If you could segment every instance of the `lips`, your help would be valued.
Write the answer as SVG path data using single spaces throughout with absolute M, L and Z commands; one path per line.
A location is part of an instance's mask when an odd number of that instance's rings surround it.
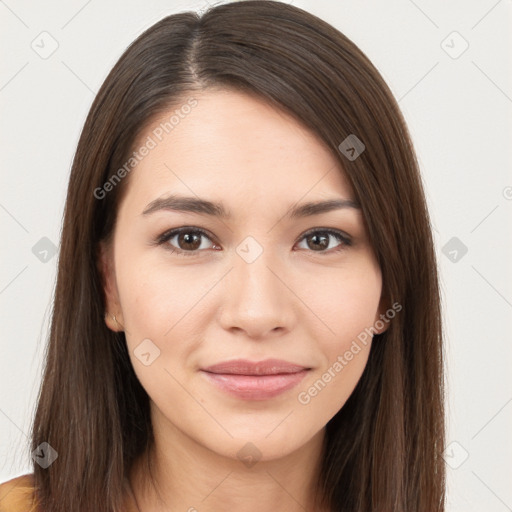
M 281 360 L 272 359 L 259 362 L 253 362 L 246 360 L 227 361 L 210 366 L 201 370 L 207 381 L 222 391 L 239 399 L 250 400 L 266 400 L 277 396 L 297 386 L 311 368 Z
M 269 375 L 288 374 L 295 373 L 310 369 L 310 368 L 278 359 L 269 359 L 258 362 L 254 362 L 247 360 L 240 359 L 236 360 L 223 362 L 202 369 L 207 372 L 217 374 L 250 375 L 254 376 Z

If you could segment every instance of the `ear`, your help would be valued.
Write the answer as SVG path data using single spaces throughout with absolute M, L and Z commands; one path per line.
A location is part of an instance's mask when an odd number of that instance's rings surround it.
M 114 256 L 112 247 L 112 243 L 108 244 L 100 242 L 99 247 L 97 264 L 101 279 L 105 302 L 105 320 L 106 324 L 111 330 L 116 332 L 121 331 L 124 324 L 121 311 L 118 291 L 116 281 L 114 260 Z
M 389 327 L 391 319 L 386 315 L 386 311 L 390 309 L 389 299 L 384 295 L 386 294 L 382 294 L 377 313 L 375 315 L 373 327 L 375 331 L 375 334 L 381 334 L 386 331 Z

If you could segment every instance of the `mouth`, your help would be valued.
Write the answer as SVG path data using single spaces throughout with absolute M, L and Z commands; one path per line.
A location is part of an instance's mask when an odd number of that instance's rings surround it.
M 236 360 L 223 362 L 201 369 L 209 373 L 254 376 L 271 375 L 288 374 L 297 373 L 302 371 L 312 369 L 305 366 L 278 359 L 269 359 L 258 362 L 254 362 L 248 360 L 240 359 Z
M 286 361 L 273 359 L 259 362 L 253 362 L 246 360 L 227 361 L 207 367 L 201 370 L 209 382 L 213 384 L 219 389 L 237 398 L 249 400 L 266 400 L 277 396 L 295 387 L 306 375 L 311 368 Z

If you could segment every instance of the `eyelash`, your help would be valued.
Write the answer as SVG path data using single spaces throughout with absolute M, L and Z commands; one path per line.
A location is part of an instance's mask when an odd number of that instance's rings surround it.
M 311 235 L 318 233 L 332 235 L 343 244 L 333 249 L 321 251 L 310 251 L 314 253 L 327 254 L 337 253 L 352 245 L 351 239 L 346 235 L 339 231 L 328 228 L 316 228 L 303 234 L 299 240 L 299 242 Z M 211 238 L 207 232 L 200 228 L 192 227 L 182 227 L 167 231 L 160 235 L 155 241 L 156 245 L 162 245 L 164 244 L 174 237 L 183 233 L 196 234 L 200 234 L 211 240 Z M 166 250 L 168 250 L 172 253 L 176 253 L 181 256 L 194 256 L 203 251 L 197 250 L 186 251 L 170 245 Z

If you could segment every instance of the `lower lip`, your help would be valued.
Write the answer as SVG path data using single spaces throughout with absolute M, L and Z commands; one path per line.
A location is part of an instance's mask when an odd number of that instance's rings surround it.
M 241 399 L 252 400 L 264 400 L 272 398 L 296 386 L 307 374 L 308 370 L 304 370 L 299 372 L 286 374 L 254 376 L 227 374 L 218 374 L 202 371 L 210 381 L 222 390 Z

